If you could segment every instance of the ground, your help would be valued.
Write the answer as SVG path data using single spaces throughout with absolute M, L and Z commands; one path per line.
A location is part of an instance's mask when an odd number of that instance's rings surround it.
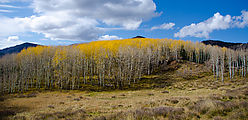
M 176 69 L 165 72 L 156 73 L 156 75 L 144 76 L 139 83 L 134 86 L 135 89 L 117 90 L 96 92 L 90 91 L 50 91 L 35 92 L 31 91 L 27 93 L 6 95 L 0 99 L 0 119 L 33 120 L 45 119 L 46 120 L 55 120 L 59 119 L 66 120 L 94 119 L 98 120 L 113 119 L 129 120 L 138 119 L 150 120 L 177 119 L 213 119 L 217 120 L 228 119 L 239 119 L 243 120 L 248 119 L 248 80 L 245 78 L 233 78 L 231 81 L 226 74 L 224 83 L 214 77 L 205 66 L 188 62 L 182 63 L 171 63 L 171 67 Z

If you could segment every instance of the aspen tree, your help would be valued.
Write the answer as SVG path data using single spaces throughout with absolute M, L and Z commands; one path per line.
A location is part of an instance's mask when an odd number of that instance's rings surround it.
M 233 58 L 233 54 L 231 50 L 228 50 L 227 53 L 228 60 L 229 74 L 229 78 L 232 79 L 232 64 Z
M 145 75 L 151 75 L 155 69 L 159 69 L 172 61 L 185 60 L 202 64 L 208 61 L 212 64 L 211 67 L 214 75 L 218 80 L 219 76 L 224 82 L 224 75 L 225 71 L 229 71 L 229 75 L 230 79 L 239 75 L 245 77 L 248 70 L 248 58 L 247 51 L 233 50 L 212 46 L 207 46 L 200 43 L 195 43 L 188 41 L 165 39 L 151 39 L 146 38 L 142 39 L 131 39 L 108 41 L 96 41 L 83 44 L 68 46 L 59 46 L 53 47 L 39 46 L 22 50 L 19 54 L 7 55 L 0 59 L 0 92 L 23 92 L 35 88 L 39 89 L 43 88 L 48 89 L 80 89 L 81 84 L 86 84 L 99 85 L 105 87 L 114 85 L 118 88 L 122 89 L 126 85 L 130 86 L 136 83 Z
M 225 57 L 227 48 L 223 47 L 225 48 L 222 48 L 221 61 L 221 79 L 223 83 L 224 81 L 224 73 L 225 61 Z

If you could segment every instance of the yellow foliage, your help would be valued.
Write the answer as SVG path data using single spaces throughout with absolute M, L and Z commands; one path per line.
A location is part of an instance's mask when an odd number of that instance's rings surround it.
M 60 62 L 66 59 L 66 51 L 63 47 L 62 49 L 57 49 L 53 58 L 53 66 L 57 66 Z
M 71 48 L 79 50 L 82 55 L 80 55 L 86 58 L 91 58 L 95 60 L 100 57 L 103 58 L 109 58 L 110 56 L 115 57 L 120 53 L 120 50 L 125 50 L 122 52 L 128 51 L 129 48 L 136 49 L 146 49 L 148 48 L 152 50 L 152 52 L 156 52 L 157 50 L 161 50 L 162 46 L 168 48 L 173 51 L 178 51 L 183 45 L 185 50 L 190 51 L 196 50 L 196 52 L 199 52 L 199 49 L 203 49 L 200 47 L 202 43 L 194 43 L 190 41 L 177 40 L 167 39 L 160 39 L 140 38 L 134 38 L 136 39 L 132 39 L 112 40 L 111 41 L 107 40 L 99 41 L 95 41 L 87 43 L 64 47 L 55 47 L 55 51 L 52 56 L 53 56 L 52 62 L 54 66 L 58 65 L 59 63 L 65 59 L 66 59 L 67 54 L 68 54 L 66 49 L 71 49 Z M 18 54 L 19 57 L 24 56 L 38 56 L 44 53 L 49 54 L 50 50 L 53 47 L 40 46 L 36 46 L 38 47 L 33 47 L 20 51 L 22 52 Z

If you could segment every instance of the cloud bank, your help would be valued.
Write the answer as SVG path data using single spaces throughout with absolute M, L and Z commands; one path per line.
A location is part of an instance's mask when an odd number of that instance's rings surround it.
M 243 28 L 247 26 L 248 26 L 248 12 L 246 11 L 241 11 L 242 15 L 240 16 L 234 16 L 232 17 L 229 15 L 224 16 L 219 13 L 214 14 L 214 16 L 205 21 L 198 23 L 197 24 L 193 23 L 191 25 L 183 27 L 180 31 L 174 34 L 174 37 L 179 37 L 181 38 L 189 36 L 191 37 L 208 38 L 209 38 L 209 34 L 215 30 L 223 30 L 231 28 Z
M 22 32 L 33 32 L 46 35 L 44 36 L 53 40 L 79 40 L 86 41 L 98 39 L 100 34 L 104 33 L 104 28 L 113 27 L 119 27 L 128 30 L 135 30 L 140 26 L 143 21 L 148 20 L 159 15 L 156 11 L 156 6 L 153 0 L 33 0 L 31 4 L 31 8 L 35 11 L 33 16 L 28 16 L 24 18 L 14 18 L 0 17 L 1 21 L 0 26 L 0 36 L 7 36 L 15 34 Z M 11 0 L 5 0 L 1 2 L 11 2 Z

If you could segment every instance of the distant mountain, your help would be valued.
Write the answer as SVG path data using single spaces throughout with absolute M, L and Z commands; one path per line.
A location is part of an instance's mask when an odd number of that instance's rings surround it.
M 0 50 L 0 57 L 1 57 L 7 54 L 18 53 L 22 51 L 20 50 L 26 49 L 30 47 L 34 47 L 39 46 L 37 44 L 29 43 L 22 43 L 24 44 L 16 45 L 17 46 L 7 48 Z
M 137 37 L 132 37 L 135 38 L 146 38 L 142 36 L 135 36 Z
M 206 45 L 210 45 L 215 46 L 224 47 L 236 50 L 247 49 L 248 49 L 248 43 L 237 43 L 225 42 L 217 40 L 205 40 L 207 41 L 202 41 L 202 43 L 204 43 Z

